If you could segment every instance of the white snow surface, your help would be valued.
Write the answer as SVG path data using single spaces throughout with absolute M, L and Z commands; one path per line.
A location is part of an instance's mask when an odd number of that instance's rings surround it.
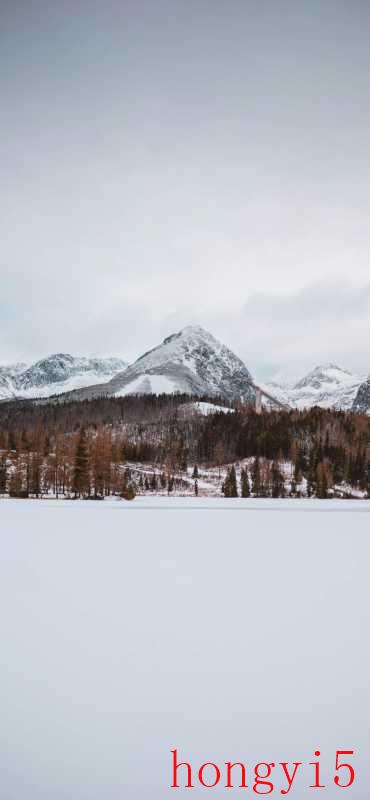
M 220 413 L 234 413 L 235 409 L 220 405 L 202 401 L 196 401 L 181 407 L 188 409 L 203 416 L 208 416 L 211 414 Z
M 147 375 L 141 375 L 119 389 L 114 394 L 115 397 L 121 397 L 132 394 L 146 394 L 150 393 L 157 394 L 167 393 L 170 394 L 175 393 L 178 389 L 175 381 L 164 375 L 149 374 Z
M 0 661 L 1 751 L 1 797 L 28 800 L 123 800 L 169 800 L 175 795 L 171 785 L 171 750 L 177 747 L 179 758 L 198 766 L 207 761 L 241 760 L 247 765 L 249 781 L 242 797 L 253 797 L 251 766 L 260 761 L 304 761 L 290 797 L 303 798 L 308 794 L 315 748 L 320 747 L 324 789 L 314 792 L 320 800 L 330 797 L 336 749 L 355 750 L 356 781 L 347 797 L 362 800 L 368 795 L 368 754 L 370 580 L 369 502 L 221 500 L 141 498 L 134 501 L 74 502 L 0 500 L 0 629 L 2 652 Z M 278 767 L 272 771 L 276 798 L 283 787 Z M 194 788 L 195 798 L 205 792 Z

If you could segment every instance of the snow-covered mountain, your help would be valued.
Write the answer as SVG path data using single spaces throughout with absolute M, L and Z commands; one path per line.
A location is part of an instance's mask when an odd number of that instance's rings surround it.
M 280 385 L 276 383 L 265 384 L 265 388 L 281 402 L 300 409 L 312 407 L 316 405 L 324 408 L 345 409 L 351 409 L 358 390 L 364 380 L 363 376 L 355 375 L 344 369 L 332 363 L 316 367 L 294 385 Z
M 364 413 L 370 414 L 370 376 L 364 380 L 359 387 L 355 398 L 353 404 L 353 410 Z
M 82 399 L 104 395 L 119 397 L 129 394 L 164 393 L 182 392 L 197 395 L 219 395 L 228 400 L 242 398 L 248 401 L 254 401 L 255 393 L 251 375 L 241 359 L 200 326 L 189 326 L 167 338 L 159 345 L 140 357 L 124 371 L 119 373 L 104 386 L 94 386 L 76 393 L 75 399 Z
M 18 363 L 5 366 L 0 366 L 0 399 L 6 399 L 14 397 L 14 382 L 18 375 L 23 371 L 27 369 L 27 365 L 24 363 Z
M 29 366 L 22 363 L 0 367 L 0 400 L 16 398 L 47 398 L 53 395 L 63 395 L 63 399 L 83 400 L 104 395 L 119 397 L 129 394 L 164 393 L 180 392 L 196 395 L 220 396 L 229 402 L 239 398 L 252 403 L 255 399 L 255 387 L 250 372 L 240 358 L 200 326 L 188 326 L 166 338 L 162 343 L 140 357 L 130 365 L 118 358 L 83 358 L 61 353 L 49 356 Z M 263 406 L 270 408 L 278 407 L 272 400 L 286 406 L 301 409 L 316 405 L 324 408 L 349 409 L 370 412 L 370 379 L 353 374 L 332 363 L 316 367 L 295 384 L 282 384 L 277 382 L 257 383 L 271 398 L 262 396 Z
M 0 367 L 0 399 L 46 397 L 67 392 L 94 384 L 106 383 L 117 373 L 126 368 L 127 363 L 120 358 L 96 358 L 74 357 L 68 354 L 54 354 L 29 366 L 18 364 L 7 367 Z
M 142 356 L 123 373 L 115 376 L 110 382 L 111 391 L 116 396 L 134 393 L 158 392 L 173 392 L 177 391 L 195 394 L 221 395 L 228 399 L 243 398 L 251 401 L 254 397 L 251 375 L 242 361 L 230 350 L 200 326 L 189 326 L 163 340 L 163 343 Z

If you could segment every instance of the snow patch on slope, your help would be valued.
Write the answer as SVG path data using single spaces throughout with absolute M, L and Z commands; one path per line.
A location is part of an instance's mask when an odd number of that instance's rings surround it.
M 175 381 L 163 375 L 157 374 L 150 374 L 140 376 L 116 391 L 114 394 L 115 397 L 121 397 L 132 394 L 161 394 L 174 393 L 180 390 Z

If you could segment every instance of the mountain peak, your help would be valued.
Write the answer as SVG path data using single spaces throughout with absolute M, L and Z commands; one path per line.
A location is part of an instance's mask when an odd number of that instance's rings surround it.
M 340 384 L 343 382 L 353 381 L 354 377 L 349 371 L 342 368 L 332 362 L 329 362 L 325 364 L 316 366 L 316 367 L 295 384 L 294 389 L 299 389 L 312 386 L 311 387 L 318 390 L 323 384 Z
M 316 406 L 327 408 L 344 409 L 351 408 L 359 386 L 363 379 L 338 366 L 333 361 L 317 366 L 292 386 L 280 387 L 280 399 L 284 399 L 287 404 L 301 409 Z M 276 395 L 276 387 L 274 390 Z
M 199 325 L 189 325 L 184 327 L 179 331 L 168 336 L 163 340 L 163 344 L 166 344 L 177 339 L 186 339 L 193 338 L 206 339 L 210 339 L 216 341 L 212 335 L 205 329 Z
M 251 376 L 243 362 L 230 350 L 199 325 L 189 325 L 165 338 L 163 342 L 141 356 L 122 373 L 114 377 L 107 388 L 109 392 L 119 396 L 132 393 L 144 393 L 181 392 L 198 395 L 222 395 L 226 399 L 243 398 L 248 401 L 254 399 L 254 389 Z

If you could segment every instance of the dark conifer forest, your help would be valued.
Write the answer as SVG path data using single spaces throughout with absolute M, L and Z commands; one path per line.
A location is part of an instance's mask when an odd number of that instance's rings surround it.
M 309 496 L 321 498 L 370 495 L 370 419 L 366 415 L 316 408 L 305 411 L 264 411 L 259 414 L 251 406 L 238 404 L 228 413 L 218 412 L 204 416 L 198 412 L 194 397 L 168 394 L 103 398 L 80 402 L 13 401 L 0 403 L 0 494 L 16 497 L 38 497 L 43 496 L 101 498 L 114 494 L 129 498 L 136 493 L 180 493 L 207 494 L 207 486 L 202 479 L 211 476 L 216 493 L 229 497 L 260 497 Z M 203 397 L 202 401 L 225 404 L 222 399 Z

